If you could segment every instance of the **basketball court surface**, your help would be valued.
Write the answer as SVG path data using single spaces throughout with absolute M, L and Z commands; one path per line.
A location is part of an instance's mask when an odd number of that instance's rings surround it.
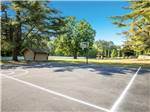
M 135 68 L 133 67 L 131 68 L 123 66 L 101 65 L 91 64 L 87 65 L 83 64 L 69 64 L 50 62 L 52 63 L 38 63 L 17 65 L 13 65 L 9 64 L 1 65 L 1 101 L 1 111 L 4 112 L 150 112 L 150 69 L 139 67 Z

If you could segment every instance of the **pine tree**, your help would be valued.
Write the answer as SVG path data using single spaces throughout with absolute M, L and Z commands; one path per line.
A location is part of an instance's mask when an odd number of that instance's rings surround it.
M 42 1 L 15 1 L 5 2 L 6 1 L 2 2 L 3 6 L 2 23 L 2 34 L 5 40 L 5 41 L 9 41 L 9 43 L 12 43 L 12 50 L 13 60 L 17 61 L 18 59 L 17 57 L 20 53 L 22 48 L 26 46 L 27 47 L 33 47 L 33 45 L 36 45 L 36 47 L 40 47 L 41 46 L 46 45 L 46 41 L 52 36 L 56 35 L 59 31 L 60 26 L 63 24 L 62 21 L 61 17 L 57 15 L 58 11 L 57 10 L 52 8 L 48 5 L 49 3 L 50 2 Z M 13 10 L 13 13 L 11 14 L 6 14 L 12 12 L 8 10 Z M 12 15 L 10 16 L 8 18 L 8 15 Z
M 125 9 L 127 9 L 131 10 L 131 12 L 120 16 L 113 16 L 112 19 L 114 20 L 113 24 L 117 25 L 119 27 L 128 27 L 130 28 L 126 31 L 123 31 L 123 32 L 119 34 L 124 34 L 127 38 L 128 46 L 129 44 L 130 49 L 135 51 L 137 52 L 141 52 L 147 49 L 150 49 L 150 2 L 145 0 L 141 0 L 137 1 L 130 1 L 130 6 Z

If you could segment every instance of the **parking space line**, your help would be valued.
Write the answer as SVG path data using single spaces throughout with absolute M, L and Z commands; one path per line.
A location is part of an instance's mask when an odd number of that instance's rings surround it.
M 111 109 L 110 108 L 110 112 L 117 112 L 115 111 L 118 106 L 123 99 L 125 95 L 131 86 L 134 80 L 138 74 L 139 70 L 140 72 L 141 67 L 142 66 L 140 66 L 134 75 L 131 79 L 126 87 L 122 93 L 113 105 Z
M 49 93 L 54 95 L 62 97 L 69 100 L 83 104 L 94 108 L 97 109 L 107 112 L 111 111 L 110 110 L 96 105 L 86 102 L 85 101 L 74 98 L 60 93 L 46 88 L 33 84 L 29 82 L 24 81 L 13 77 L 2 74 L 1 74 L 3 77 L 11 79 L 26 85 L 36 88 Z

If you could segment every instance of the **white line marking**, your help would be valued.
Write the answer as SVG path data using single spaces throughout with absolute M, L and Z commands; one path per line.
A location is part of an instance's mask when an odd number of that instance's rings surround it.
M 15 73 L 14 71 L 8 71 L 8 73 L 4 73 L 8 75 L 11 75 Z M 5 71 L 1 71 L 0 73 L 3 74 L 2 72 L 5 72 Z M 6 72 L 7 72 L 7 71 Z
M 108 112 L 111 110 L 101 107 L 97 106 L 93 104 L 80 100 L 66 95 L 56 92 L 52 90 L 47 89 L 34 84 L 21 80 L 13 77 L 2 74 L 2 76 L 3 76 L 10 79 L 14 80 L 23 84 L 27 84 L 26 85 L 34 87 L 41 90 L 52 94 L 55 95 L 65 98 L 69 100 L 77 102 L 91 107 L 101 110 Z
M 133 82 L 141 68 L 140 66 L 138 69 L 128 84 L 120 96 L 113 105 L 111 109 L 110 108 L 110 112 L 115 112 L 115 110 L 121 101 L 124 97 L 127 92 L 131 86 Z
M 14 77 L 18 77 L 23 76 L 29 73 L 29 71 L 24 69 L 16 69 L 16 71 L 25 71 L 22 73 L 17 74 L 15 75 L 11 75 Z

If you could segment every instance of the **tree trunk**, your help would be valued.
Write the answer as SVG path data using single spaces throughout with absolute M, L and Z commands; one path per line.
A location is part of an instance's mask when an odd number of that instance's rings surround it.
M 75 60 L 76 58 L 77 60 L 77 52 L 74 52 L 73 56 Z
M 18 54 L 16 46 L 14 49 L 13 47 L 12 56 L 13 56 L 12 60 L 14 61 L 18 61 L 18 56 L 17 58 Z
M 21 22 L 20 15 L 20 11 L 17 11 L 16 14 L 16 21 L 18 22 L 16 26 L 16 29 L 15 34 L 13 38 L 13 44 L 14 46 L 12 52 L 13 59 L 14 61 L 18 61 L 18 56 L 20 51 L 21 45 Z
M 18 33 L 19 35 L 18 31 L 15 32 L 17 33 L 16 34 L 14 38 L 13 39 L 13 46 L 14 44 L 12 51 L 12 56 L 14 61 L 18 61 L 18 57 L 21 45 L 20 44 L 20 39 L 17 37 L 19 36 Z M 16 30 L 17 30 L 18 30 L 17 27 Z

